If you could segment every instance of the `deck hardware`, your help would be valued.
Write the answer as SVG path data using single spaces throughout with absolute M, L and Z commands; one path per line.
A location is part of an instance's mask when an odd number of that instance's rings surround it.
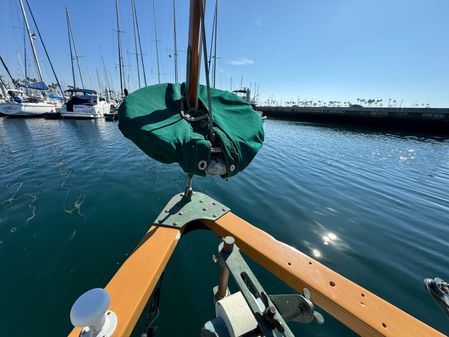
M 192 192 L 189 197 L 188 195 L 183 193 L 175 195 L 168 203 L 156 219 L 154 223 L 160 226 L 181 228 L 188 223 L 197 220 L 215 220 L 230 211 L 230 209 L 217 201 L 202 193 L 196 192 Z
M 245 300 L 247 305 L 257 322 L 257 334 L 263 336 L 267 336 L 280 335 L 290 337 L 294 336 L 283 318 L 252 272 L 241 255 L 238 248 L 234 242 L 235 238 L 227 237 L 219 244 L 219 252 L 217 259 L 220 265 L 220 282 L 221 284 L 222 271 L 227 270 L 234 278 Z M 214 327 L 216 322 L 220 317 L 206 323 L 203 330 L 210 326 Z M 224 334 L 218 334 L 218 331 L 212 330 L 216 335 L 221 337 Z M 230 327 L 227 327 L 229 332 L 231 331 Z
M 111 337 L 115 330 L 117 325 L 117 318 L 116 314 L 108 309 L 110 302 L 110 297 L 106 290 L 100 288 L 96 288 L 88 291 L 83 294 L 76 300 L 71 309 L 70 314 L 71 323 L 76 327 L 83 327 L 79 335 L 81 337 L 94 337 L 98 336 L 105 337 Z
M 286 322 L 292 321 L 302 323 L 310 323 L 315 320 L 321 325 L 324 321 L 323 315 L 315 311 L 314 305 L 310 299 L 310 291 L 306 288 L 299 294 L 268 295 L 262 287 L 241 255 L 233 237 L 227 235 L 218 246 L 219 254 L 213 257 L 213 262 L 218 261 L 220 265 L 220 272 L 219 285 L 214 288 L 214 299 L 216 303 L 216 318 L 206 323 L 202 330 L 202 336 L 214 336 L 218 337 L 229 336 L 237 336 L 234 331 L 241 331 L 242 326 L 251 326 L 254 319 L 258 322 L 254 330 L 248 330 L 244 333 L 253 333 L 258 336 L 294 336 Z M 237 314 L 232 312 L 236 306 L 226 308 L 226 299 L 238 294 L 246 300 L 241 304 L 247 308 L 243 311 L 252 313 L 251 317 L 246 316 L 241 318 L 244 322 L 231 320 Z M 228 288 L 228 280 L 231 273 L 236 282 L 240 291 L 231 295 Z
M 225 264 L 221 264 L 220 266 L 219 283 L 218 287 L 215 293 L 215 300 L 220 300 L 226 297 L 229 293 L 228 286 L 229 274 L 229 270 Z M 223 253 L 230 254 L 233 250 L 235 242 L 234 238 L 230 236 L 226 236 L 223 240 L 221 247 Z
M 318 324 L 323 324 L 324 320 L 323 316 L 319 312 L 315 311 L 314 303 L 310 300 L 310 291 L 306 288 L 302 290 L 302 294 L 293 294 L 271 295 L 269 296 L 271 300 L 275 305 L 286 322 L 311 323 L 315 319 Z

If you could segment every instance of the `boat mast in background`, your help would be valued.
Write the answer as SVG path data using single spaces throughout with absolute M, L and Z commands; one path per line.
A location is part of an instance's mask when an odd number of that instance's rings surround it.
M 43 82 L 43 78 L 38 58 L 34 44 L 34 40 L 32 34 L 31 34 L 28 22 L 22 0 L 19 0 L 19 2 L 21 9 L 23 17 L 24 22 L 27 30 L 29 39 L 33 53 L 35 64 L 39 79 L 39 81 Z
M 145 65 L 143 55 L 141 42 L 139 25 L 138 20 L 137 13 L 135 7 L 135 0 L 133 0 L 133 9 L 135 21 L 135 25 L 137 33 L 137 39 L 139 46 L 139 50 L 142 68 L 143 77 L 144 81 L 144 85 L 147 86 L 147 81 L 146 76 Z
M 217 52 L 217 39 L 218 17 L 218 0 L 216 0 L 215 3 L 214 15 L 213 20 L 213 24 L 211 42 L 210 51 L 209 55 L 210 55 L 208 63 L 209 63 L 209 70 L 211 67 L 211 63 L 213 58 L 213 84 L 212 84 L 215 89 L 216 85 L 216 74 Z M 213 53 L 212 51 L 213 48 Z
M 24 73 L 25 79 L 23 80 L 27 81 L 28 77 L 27 62 L 27 56 L 26 39 L 27 31 L 24 23 L 23 32 L 23 39 L 24 57 Z
M 104 60 L 103 53 L 102 54 L 101 44 L 100 46 L 100 55 L 102 63 L 104 73 L 106 84 L 108 88 L 108 90 L 112 90 L 111 85 L 108 75 Z
M 123 59 L 121 43 L 121 33 L 120 29 L 119 12 L 119 5 L 118 0 L 116 0 L 116 7 L 117 27 L 118 48 L 119 61 L 119 65 L 120 83 L 120 93 L 122 98 L 124 95 L 124 81 L 125 77 L 124 76 Z
M 159 84 L 161 83 L 160 74 L 160 66 L 159 57 L 158 38 L 157 32 L 156 15 L 155 4 L 155 0 L 153 0 L 153 20 L 154 24 L 155 42 L 156 51 L 157 67 L 158 82 Z
M 178 83 L 178 58 L 177 43 L 176 24 L 176 0 L 173 0 L 173 20 L 174 40 L 174 61 L 175 79 L 175 83 Z
M 66 17 L 67 25 L 68 37 L 70 53 L 71 63 L 73 86 L 74 90 L 76 87 L 76 82 L 74 66 L 73 60 L 74 62 L 72 47 L 71 32 L 71 28 L 69 14 L 67 6 L 66 9 Z
M 79 59 L 80 58 L 77 52 L 74 36 L 73 29 L 71 24 L 71 20 L 68 11 L 67 7 L 66 10 L 67 18 L 69 34 L 69 38 L 71 42 L 71 49 L 73 46 L 73 50 L 75 54 L 75 58 L 77 63 L 77 66 L 81 83 L 82 88 L 85 88 L 80 64 Z M 72 64 L 72 68 L 73 66 L 73 61 L 72 52 L 71 50 Z M 75 84 L 74 88 L 76 88 Z M 74 72 L 73 75 L 74 77 Z M 74 82 L 75 83 L 75 79 Z
M 136 62 L 136 66 L 138 82 L 138 88 L 142 87 L 141 86 L 140 75 L 139 56 L 138 47 L 137 34 L 136 29 L 137 31 L 136 24 L 136 17 L 135 0 L 131 0 L 132 8 L 133 29 L 133 30 L 135 49 Z

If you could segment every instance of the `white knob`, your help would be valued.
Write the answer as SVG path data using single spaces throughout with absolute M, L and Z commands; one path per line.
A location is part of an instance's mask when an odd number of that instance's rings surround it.
M 110 303 L 110 296 L 104 289 L 96 288 L 86 292 L 77 299 L 71 308 L 70 315 L 71 323 L 76 327 L 92 327 L 95 333 L 97 333 L 103 328 L 106 319 L 105 315 Z

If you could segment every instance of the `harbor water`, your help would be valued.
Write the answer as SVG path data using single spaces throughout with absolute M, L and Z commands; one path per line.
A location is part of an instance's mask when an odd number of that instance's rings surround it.
M 267 120 L 265 124 L 266 138 L 264 146 L 246 171 L 227 181 L 220 178 L 194 178 L 193 189 L 206 193 L 231 208 L 233 212 L 279 239 L 311 256 L 445 334 L 449 334 L 448 321 L 426 292 L 423 283 L 424 277 L 449 277 L 449 138 L 311 125 L 297 122 Z M 76 298 L 88 289 L 105 286 L 142 237 L 171 196 L 184 189 L 185 176 L 177 165 L 163 165 L 149 158 L 121 134 L 115 122 L 79 120 L 10 119 L 0 118 L 0 336 L 64 336 L 71 330 L 69 311 Z M 211 232 L 202 231 L 188 234 L 179 244 L 167 268 L 163 282 L 156 336 L 199 336 L 202 325 L 214 316 L 211 288 L 218 283 L 218 267 L 210 260 L 220 242 Z M 289 325 L 297 336 L 356 336 L 352 332 L 326 314 L 324 325 Z M 268 293 L 284 293 L 293 291 L 259 266 L 249 263 Z

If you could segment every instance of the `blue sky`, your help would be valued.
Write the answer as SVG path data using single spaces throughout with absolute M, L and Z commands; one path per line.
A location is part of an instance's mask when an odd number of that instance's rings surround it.
M 429 103 L 433 106 L 449 106 L 449 0 L 296 0 L 272 1 L 264 0 L 219 0 L 218 65 L 217 86 L 229 90 L 231 81 L 235 90 L 242 80 L 244 86 L 258 84 L 261 100 L 271 97 L 277 100 L 349 100 L 353 102 L 358 98 L 397 99 L 407 105 L 418 103 Z M 90 87 L 98 88 L 97 68 L 103 84 L 105 76 L 100 56 L 101 47 L 108 74 L 118 88 L 117 55 L 114 0 L 29 0 L 58 74 L 66 85 L 71 83 L 71 71 L 64 8 L 69 8 L 85 80 Z M 0 52 L 16 76 L 22 72 L 18 61 L 17 50 L 22 54 L 22 31 L 17 28 L 23 25 L 17 0 L 0 0 Z M 172 0 L 156 0 L 156 17 L 163 82 L 174 82 L 174 68 L 172 59 L 173 37 Z M 151 0 L 136 0 L 138 10 L 147 75 L 151 84 L 157 82 L 154 25 Z M 137 83 L 130 6 L 131 0 L 120 0 L 121 20 L 128 86 L 132 90 L 137 87 Z M 181 78 L 185 78 L 185 50 L 187 42 L 188 0 L 176 0 L 178 24 L 177 28 Z M 52 82 L 50 69 L 39 46 L 39 52 L 47 82 Z M 210 32 L 214 0 L 208 0 L 208 28 Z

